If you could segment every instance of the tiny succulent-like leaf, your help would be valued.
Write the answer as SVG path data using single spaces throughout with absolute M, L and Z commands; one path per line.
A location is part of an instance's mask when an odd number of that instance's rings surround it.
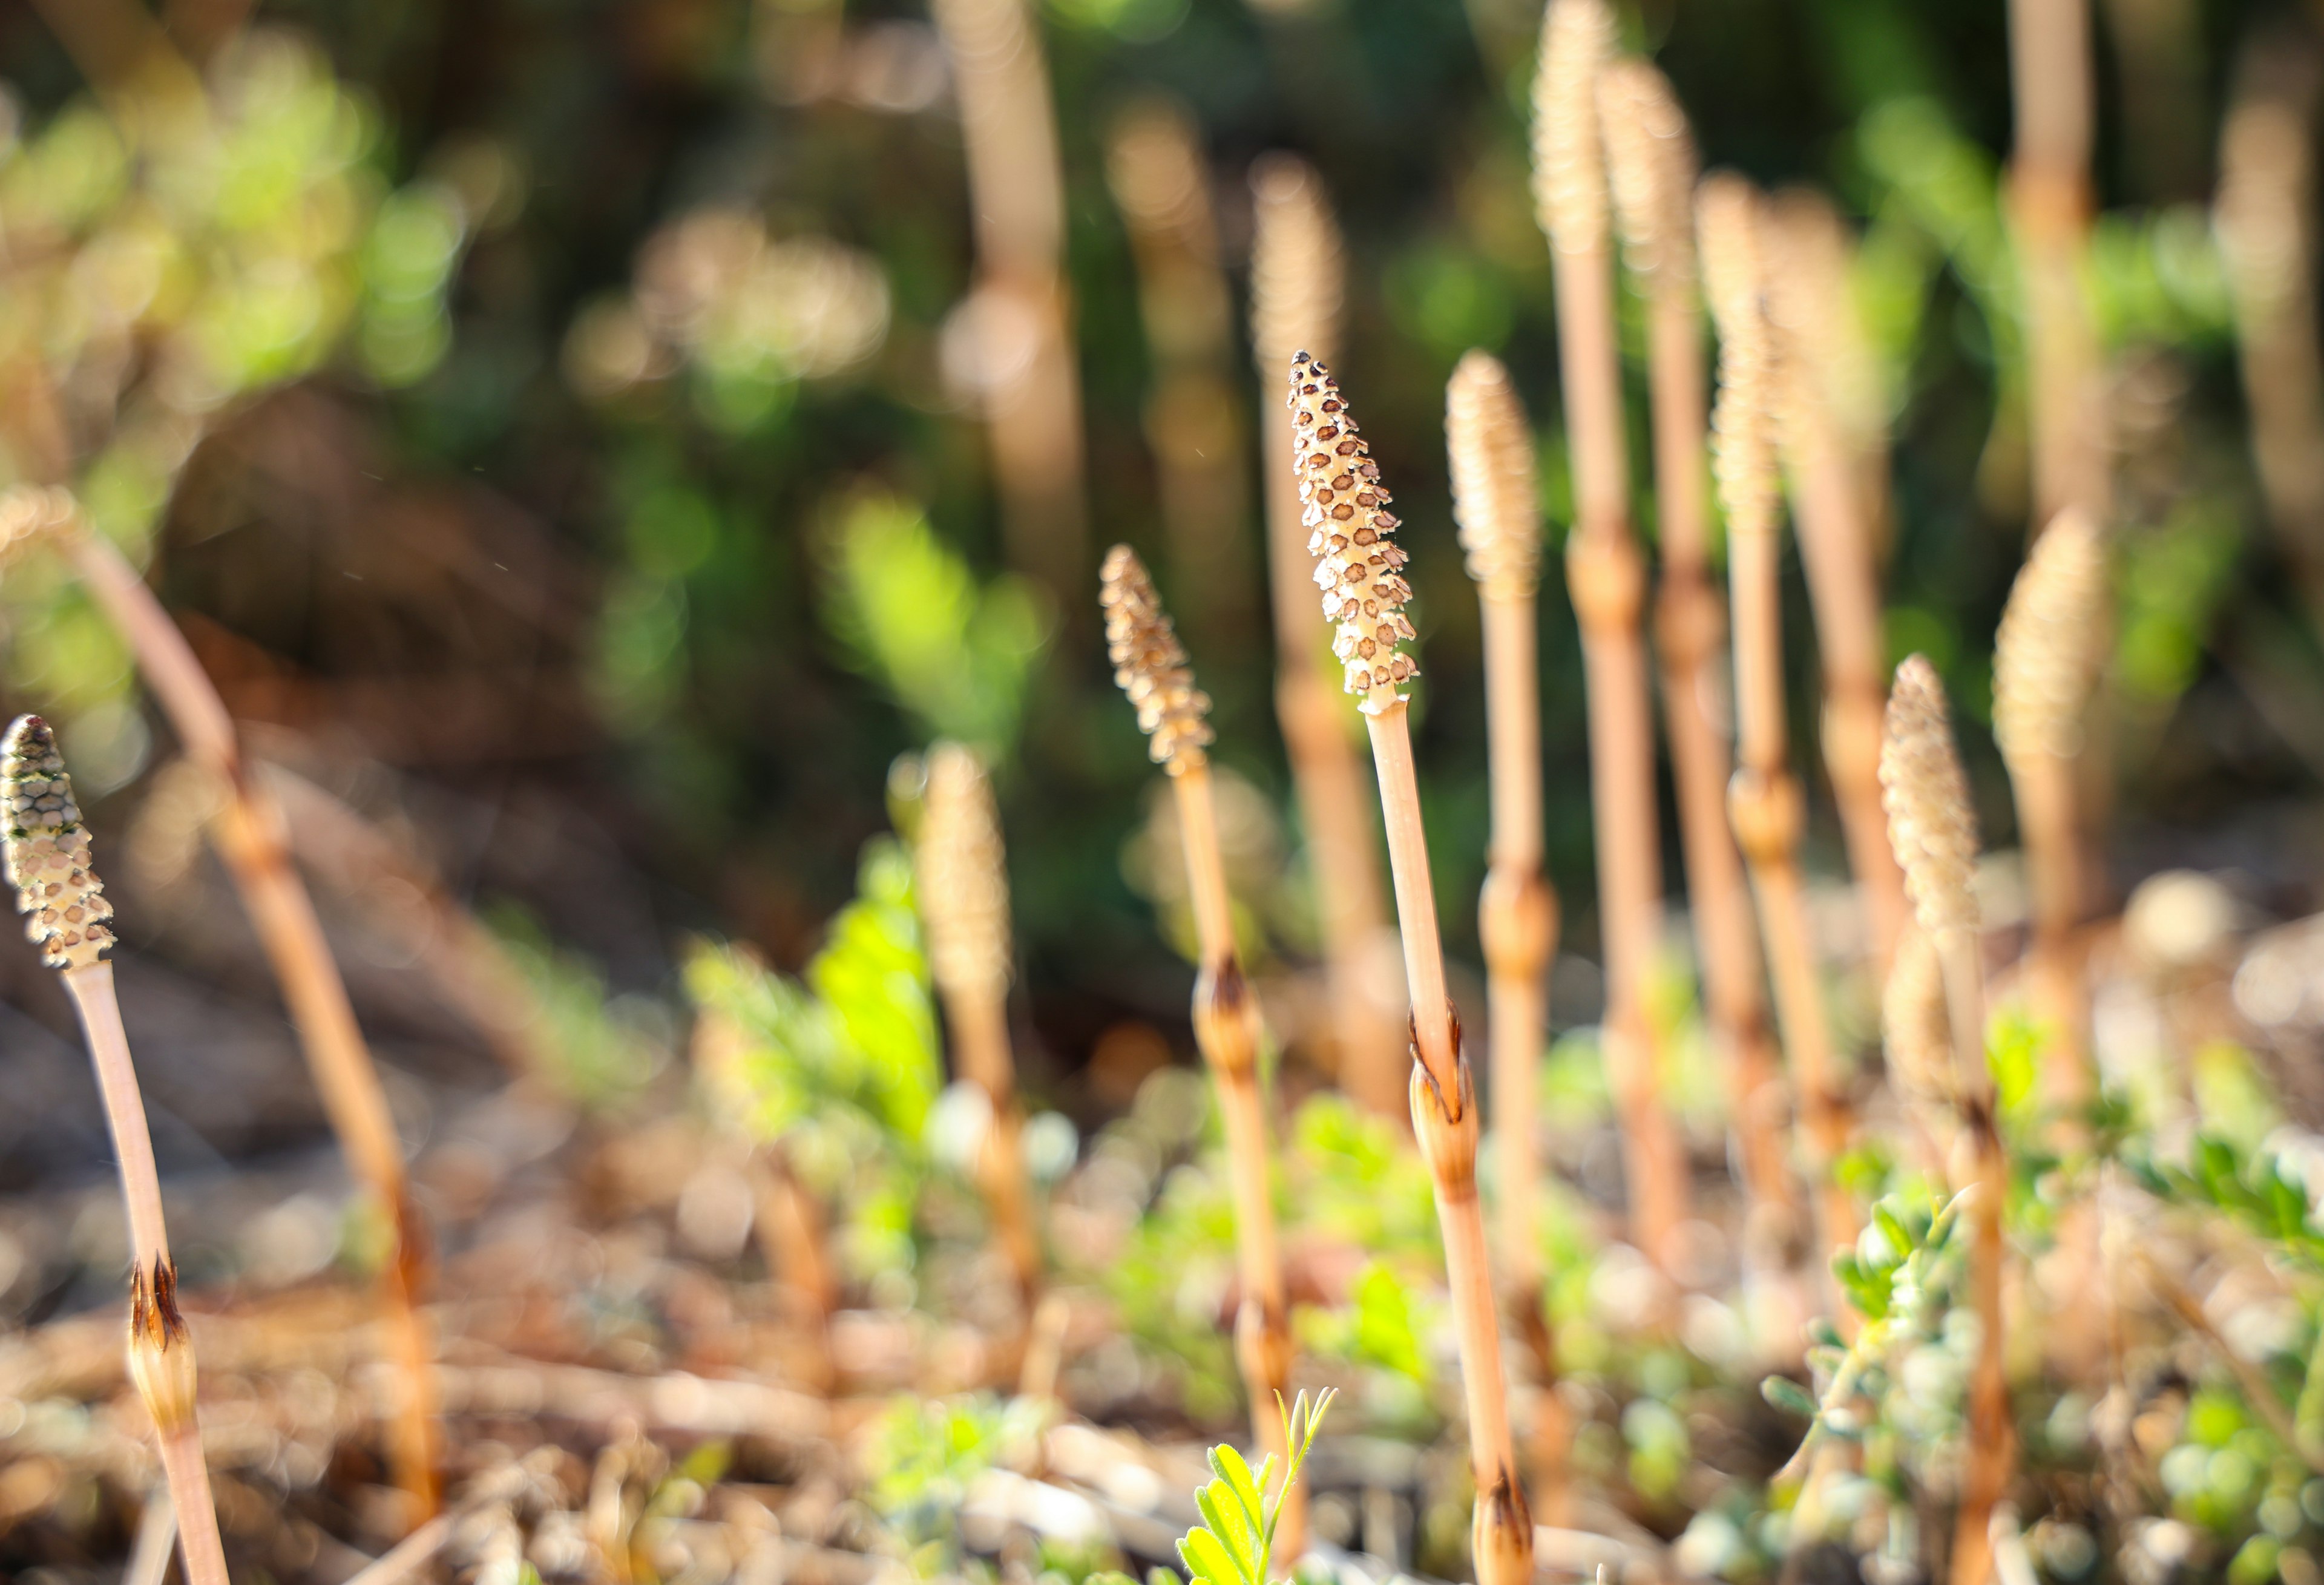
M 1817 1408 L 1814 1401 L 1804 1388 L 1790 1378 L 1779 1376 L 1770 1376 L 1762 1383 L 1762 1395 L 1772 1406 L 1787 1413 L 1812 1419 L 1816 1415 Z

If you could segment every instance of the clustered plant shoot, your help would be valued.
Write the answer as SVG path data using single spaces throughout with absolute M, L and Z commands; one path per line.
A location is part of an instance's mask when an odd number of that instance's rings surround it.
M 0 32 L 0 845 L 27 935 L 0 1001 L 0 1578 L 39 1584 L 1200 1585 L 2324 1582 L 2324 364 L 2315 238 L 2324 20 L 2250 0 L 2011 0 L 2004 6 L 1257 0 L 792 0 L 565 9 L 41 0 Z

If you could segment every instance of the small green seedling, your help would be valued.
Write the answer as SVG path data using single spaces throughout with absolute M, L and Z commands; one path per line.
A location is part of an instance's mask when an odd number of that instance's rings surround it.
M 1275 1454 L 1268 1454 L 1255 1476 L 1237 1449 L 1224 1443 L 1213 1447 L 1208 1457 L 1216 1476 L 1194 1496 L 1206 1524 L 1195 1527 L 1176 1544 L 1192 1585 L 1268 1585 L 1272 1542 L 1284 1499 L 1293 1485 L 1337 1389 L 1326 1388 L 1311 1403 L 1303 1390 L 1286 1413 L 1277 1396 L 1289 1456 L 1278 1490 L 1267 1495 L 1276 1463 Z

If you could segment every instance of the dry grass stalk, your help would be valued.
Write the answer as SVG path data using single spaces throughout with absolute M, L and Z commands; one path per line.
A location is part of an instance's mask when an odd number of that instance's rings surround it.
M 1834 323 L 1848 318 L 1847 235 L 1839 217 L 1821 197 L 1797 191 L 1765 208 L 1768 312 L 1775 328 L 1780 444 L 1787 464 L 1797 530 L 1813 609 L 1826 694 L 1821 747 L 1839 805 L 1849 861 L 1869 922 L 1876 970 L 1889 963 L 1905 912 L 1901 877 L 1887 841 L 1877 777 L 1886 653 L 1873 531 L 1853 446 L 1840 420 L 1850 384 L 1835 347 Z
M 72 494 L 61 489 L 18 488 L 0 497 L 0 563 L 40 544 L 61 553 L 135 657 L 141 674 L 167 712 L 187 753 L 214 777 L 225 795 L 211 825 L 211 838 L 236 886 L 288 1005 L 327 1115 L 351 1171 L 389 1223 L 393 1246 L 381 1274 L 383 1312 L 406 1388 L 401 1411 L 389 1429 L 390 1460 L 398 1484 L 426 1517 L 438 1507 L 432 1344 L 418 1306 L 430 1282 L 426 1242 L 409 1199 L 402 1147 L 377 1073 L 312 902 L 289 855 L 281 810 L 244 760 L 229 713 L 182 635 L 146 584 L 106 539 L 88 526 Z
M 2108 420 L 2101 350 L 2080 276 L 2091 216 L 2090 166 L 2093 87 L 2088 0 L 2010 0 L 2009 24 L 2015 133 L 2009 180 L 2009 203 L 2019 247 L 2027 337 L 2027 391 L 2034 463 L 2034 524 L 2044 526 L 2068 507 L 2080 509 L 2099 522 L 2108 520 L 2110 497 Z
M 1714 175 L 1702 185 L 1696 211 L 1708 297 L 1720 333 L 1719 390 L 1714 420 L 1716 475 L 1727 519 L 1740 767 L 1729 789 L 1729 816 L 1751 875 L 1772 971 L 1778 1016 L 1797 1100 L 1802 1143 L 1816 1190 L 1819 1251 L 1829 1254 L 1856 1236 L 1857 1210 L 1831 1169 L 1848 1146 L 1853 1122 L 1835 1064 L 1797 856 L 1804 822 L 1803 795 L 1789 766 L 1782 660 L 1778 479 L 1775 429 L 1776 349 L 1766 318 L 1757 192 L 1738 178 Z
M 1994 727 L 2013 786 L 2029 883 L 2033 930 L 2027 972 L 2035 1010 L 2056 1035 L 2063 1061 L 2053 1073 L 2054 1087 L 2063 1100 L 2088 1101 L 2098 1090 L 2085 1027 L 2089 1010 L 2074 941 L 2090 896 L 2077 797 L 2077 762 L 2084 744 L 2082 720 L 2102 664 L 2107 589 L 2105 549 L 2099 530 L 2085 514 L 2070 511 L 2052 523 L 2034 545 L 2013 587 L 1997 639 L 1994 666 Z
M 927 929 L 930 972 L 944 1003 L 957 1072 L 986 1096 L 992 1115 L 979 1173 L 999 1242 L 1018 1282 L 1028 1319 L 1040 1288 L 1041 1256 L 1021 1142 L 1022 1121 L 1007 1012 L 1012 952 L 1008 887 L 999 817 L 985 771 L 973 749 L 940 742 L 928 753 L 926 804 L 916 858 L 918 895 Z
M 1505 368 L 1487 353 L 1466 354 L 1448 383 L 1446 427 L 1454 510 L 1469 572 L 1479 586 L 1483 631 L 1491 788 L 1489 871 L 1479 901 L 1479 928 L 1488 968 L 1492 1119 L 1499 1190 L 1499 1255 L 1507 1311 L 1535 1359 L 1541 1387 L 1535 1403 L 1536 1508 L 1548 1519 L 1563 1511 L 1566 1420 L 1554 1390 L 1555 1353 L 1544 1307 L 1536 1212 L 1538 1188 L 1536 1076 L 1547 1037 L 1546 979 L 1559 926 L 1557 895 L 1543 876 L 1543 803 L 1537 635 L 1537 594 L 1542 534 L 1532 429 Z
M 1006 537 L 1012 560 L 1064 595 L 1079 588 L 1085 563 L 1084 453 L 1078 375 L 1069 332 L 1069 300 L 1064 272 L 1065 207 L 1052 96 L 1035 16 L 1024 0 L 936 0 L 930 11 L 950 58 L 961 114 L 978 253 L 979 281 L 970 305 L 977 377 L 990 433 Z
M 1397 526 L 1378 471 L 1326 366 L 1303 351 L 1290 364 L 1290 394 L 1300 492 L 1324 616 L 1333 625 L 1346 691 L 1358 697 L 1372 741 L 1413 1014 L 1409 1099 L 1414 1129 L 1433 1176 L 1460 1350 L 1477 1494 L 1471 1545 L 1479 1585 L 1527 1585 L 1532 1574 L 1533 1527 L 1514 1456 L 1489 1249 L 1475 1172 L 1480 1129 L 1473 1084 L 1447 988 L 1409 733 L 1407 696 L 1398 690 L 1418 669 L 1400 647 L 1416 637 L 1404 608 L 1412 593 L 1401 572 L 1407 558 L 1392 539 Z
M 1625 58 L 1608 68 L 1597 88 L 1610 187 L 1628 263 L 1643 285 L 1647 314 L 1649 379 L 1662 574 L 1655 614 L 1693 932 L 1701 953 L 1709 1018 L 1727 1062 L 1743 1186 L 1754 1207 L 1777 1213 L 1794 1198 L 1783 1129 L 1781 1068 L 1761 983 L 1764 971 L 1750 897 L 1725 806 L 1732 761 L 1715 655 L 1725 636 L 1725 607 L 1711 576 L 1704 361 L 1692 207 L 1697 160 L 1684 115 L 1662 74 L 1644 60 Z
M 1116 680 L 1135 707 L 1153 758 L 1170 776 L 1202 958 L 1192 1016 L 1197 1040 L 1218 1089 L 1235 1213 L 1241 1300 L 1237 1321 L 1237 1353 L 1258 1441 L 1268 1452 L 1288 1459 L 1278 1401 L 1288 1392 L 1293 1352 L 1286 1288 L 1272 1201 L 1272 1158 L 1259 1074 L 1261 1037 L 1258 1001 L 1240 964 L 1206 748 L 1212 738 L 1206 696 L 1195 689 L 1186 657 L 1142 564 L 1127 546 L 1116 546 L 1102 564 L 1101 602 Z M 1305 1504 L 1295 1497 L 1285 1510 L 1277 1546 L 1294 1559 L 1305 1550 Z
M 2273 526 L 2313 609 L 2324 610 L 2324 373 L 2314 301 L 2315 245 L 2310 227 L 2316 187 L 2311 124 L 2315 97 L 2313 60 L 2301 56 L 2296 72 L 2251 66 L 2220 136 L 2221 173 L 2214 218 L 2234 295 L 2243 383 L 2251 412 L 2255 456 Z
M 1886 714 L 1880 771 L 1895 856 L 1904 874 L 1917 928 L 1932 945 L 1940 971 L 1951 1054 L 1950 1081 L 1959 1136 L 1954 1171 L 1956 1187 L 1971 1193 L 1970 1286 L 1979 1324 L 1979 1350 L 1970 1379 L 1966 1460 L 1952 1553 L 1952 1585 L 1985 1585 L 1991 1565 L 1988 1527 L 2014 1468 L 2015 1450 L 2006 1378 L 2003 1301 L 2004 1214 L 2010 1175 L 1997 1122 L 1995 1090 L 1987 1063 L 1978 907 L 1972 889 L 1979 841 L 1954 743 L 1943 687 L 1926 658 L 1915 654 L 1899 666 Z
M 1108 149 L 1110 182 L 1127 226 L 1138 275 L 1142 322 L 1156 375 L 1144 416 L 1148 444 L 1157 459 L 1158 493 L 1174 586 L 1201 599 L 1192 614 L 1194 629 L 1222 651 L 1246 653 L 1258 622 L 1247 559 L 1249 461 L 1242 413 L 1233 377 L 1231 299 L 1221 264 L 1217 230 L 1197 130 L 1185 112 L 1171 102 L 1148 100 L 1134 105 L 1113 122 Z
M 51 729 L 39 716 L 16 719 L 0 747 L 0 797 L 6 798 L 5 870 L 32 939 L 70 992 L 88 1045 L 120 1171 L 129 1227 L 133 1267 L 127 1357 L 129 1373 L 153 1421 L 171 1500 L 179 1516 L 181 1555 L 190 1585 L 226 1585 L 226 1571 L 195 1408 L 195 1359 L 192 1341 L 175 1304 L 176 1269 L 170 1252 L 160 1184 L 139 1084 L 115 996 L 113 967 L 104 955 L 113 944 L 112 909 L 91 862 L 91 843 Z
M 1603 0 L 1554 0 L 1546 13 L 1534 92 L 1534 184 L 1539 219 L 1553 245 L 1562 381 L 1577 516 L 1567 547 L 1567 582 L 1582 631 L 1586 676 L 1600 904 L 1608 981 L 1604 1038 L 1621 1119 L 1635 1241 L 1657 1262 L 1671 1258 L 1674 1234 L 1688 1214 L 1685 1153 L 1660 1096 L 1660 1051 L 1646 1001 L 1646 981 L 1660 942 L 1659 832 L 1648 668 L 1643 629 L 1646 572 L 1630 525 L 1606 171 L 1595 84 L 1614 55 L 1613 23 Z
M 1312 568 L 1296 471 L 1291 414 L 1274 396 L 1278 373 L 1302 348 L 1328 358 L 1336 342 L 1342 291 L 1341 242 L 1318 174 L 1302 161 L 1278 153 L 1254 167 L 1251 336 L 1262 379 L 1269 577 L 1277 647 L 1277 705 L 1306 836 L 1323 945 L 1336 1073 L 1342 1088 L 1367 1110 L 1401 1123 L 1407 1118 L 1403 1005 L 1383 963 L 1394 961 L 1377 834 L 1366 778 L 1314 640 Z

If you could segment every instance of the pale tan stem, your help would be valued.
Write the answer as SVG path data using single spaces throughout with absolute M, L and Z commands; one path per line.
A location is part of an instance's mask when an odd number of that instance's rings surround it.
M 1546 972 L 1555 951 L 1558 920 L 1555 896 L 1542 878 L 1542 802 L 1536 594 L 1532 586 L 1505 587 L 1480 585 L 1492 788 L 1490 864 L 1479 905 L 1480 935 L 1488 966 L 1493 1134 L 1499 1177 L 1499 1252 L 1506 1304 L 1517 1333 L 1533 1354 L 1537 1375 L 1535 1507 L 1546 1520 L 1564 1510 L 1565 1427 L 1555 1389 L 1556 1353 L 1544 1309 L 1538 1235 L 1537 1069 L 1547 1037 Z
M 798 1176 L 784 1143 L 779 1140 L 761 1152 L 765 1169 L 764 1191 L 761 1197 L 766 1243 L 784 1280 L 805 1299 L 813 1323 L 820 1332 L 840 1305 L 840 1283 L 827 1246 L 821 1207 Z
M 1567 550 L 1568 585 L 1582 627 L 1590 730 L 1591 794 L 1607 976 L 1606 1058 L 1621 1123 L 1634 1239 L 1651 1258 L 1665 1264 L 1673 1257 L 1674 1233 L 1688 1214 L 1685 1154 L 1661 1097 L 1661 1046 L 1646 1006 L 1647 977 L 1660 937 L 1659 836 L 1647 660 L 1642 629 L 1646 572 L 1638 548 L 1626 531 L 1577 530 Z
M 2080 507 L 2098 523 L 2108 521 L 2110 486 L 2106 393 L 2098 338 L 2080 273 L 2089 226 L 2092 73 L 2088 0 L 2012 0 L 2009 8 L 2014 106 L 2017 124 L 2010 172 L 2010 207 L 2020 246 L 2027 335 L 2028 391 L 2034 470 L 2034 525 L 2046 525 L 2062 508 Z
M 101 961 L 88 967 L 66 970 L 60 976 L 73 1000 L 87 1039 L 116 1156 L 127 1212 L 134 1266 L 150 1271 L 157 1261 L 171 1263 L 158 1173 L 143 1101 L 117 1001 L 112 963 Z
M 1416 1133 L 1431 1170 L 1455 1322 L 1477 1497 L 1472 1519 L 1472 1554 L 1478 1585 L 1526 1585 L 1532 1576 L 1533 1530 L 1529 1507 L 1519 1481 L 1508 1416 L 1493 1281 L 1475 1175 L 1480 1120 L 1465 1055 L 1458 1059 L 1457 1088 L 1441 1091 L 1425 1064 L 1415 1064 L 1410 1088 Z
M 1849 864 L 1866 907 L 1876 977 L 1885 975 L 1904 918 L 1904 880 L 1889 842 L 1877 777 L 1886 684 L 1880 598 L 1869 531 L 1863 519 L 1862 492 L 1849 456 L 1804 371 L 1793 371 L 1797 421 L 1793 427 L 1793 483 L 1796 528 L 1810 591 L 1826 695 L 1821 747 L 1837 798 Z
M 1656 272 L 1649 309 L 1649 370 L 1663 575 L 1655 612 L 1667 722 L 1693 932 L 1702 955 L 1708 1017 L 1725 1059 L 1743 1188 L 1754 1205 L 1787 1205 L 1794 1197 L 1781 1131 L 1781 1072 L 1762 987 L 1763 968 L 1749 894 L 1727 811 L 1727 788 L 1732 768 L 1727 733 L 1716 713 L 1711 661 L 1724 634 L 1724 607 L 1710 579 L 1703 352 L 1700 315 L 1688 281 L 1668 270 Z
M 280 813 L 244 765 L 230 716 L 183 636 L 142 579 L 105 538 L 77 523 L 61 540 L 77 573 L 135 654 L 143 675 L 167 711 L 188 751 L 219 777 L 227 796 L 212 832 L 282 990 L 327 1116 L 351 1169 L 389 1219 L 396 1243 L 383 1275 L 392 1347 L 407 1374 L 402 1410 L 392 1430 L 396 1479 L 427 1515 L 436 1509 L 432 1349 L 415 1304 L 429 1285 L 425 1252 L 407 1195 L 402 1150 L 380 1080 L 308 893 L 288 859 Z
M 2273 529 L 2296 573 L 2311 613 L 2324 613 L 2324 373 L 2316 308 L 2315 175 L 2312 127 L 2316 94 L 2313 60 L 2287 56 L 2281 41 L 2268 40 L 2266 49 L 2255 48 L 2242 75 L 2247 79 L 2219 137 L 2220 180 L 2214 217 L 2234 295 L 2241 374 L 2251 419 L 2251 443 Z
M 1471 1076 L 1447 991 L 1408 727 L 1408 705 L 1389 687 L 1376 690 L 1366 715 L 1373 746 L 1413 1007 L 1414 1064 L 1408 1092 L 1416 1134 L 1431 1171 L 1445 1252 L 1468 1414 L 1477 1499 L 1472 1523 L 1472 1546 L 1479 1585 L 1528 1585 L 1532 1573 L 1533 1526 L 1518 1474 L 1509 1427 L 1494 1282 L 1474 1169 L 1480 1128 Z
M 2004 1301 L 2005 1214 L 2010 1175 L 1995 1112 L 1996 1100 L 1985 1054 L 1982 972 L 1975 931 L 1950 927 L 1934 936 L 1943 977 L 1964 1141 L 1971 1156 L 1965 1174 L 1973 1187 L 1969 1262 L 1972 1299 L 1979 1321 L 1979 1346 L 1970 1379 L 1966 1443 L 1968 1451 L 1953 1546 L 1951 1585 L 1985 1585 L 1991 1569 L 1990 1530 L 1994 1510 L 2005 1494 L 2015 1466 L 2015 1451 L 2006 1382 Z
M 189 1585 L 229 1585 L 212 1489 L 198 1430 L 189 1425 L 159 1439 L 159 1451 L 178 1516 L 180 1556 Z
M 2050 1098 L 2068 1105 L 2087 1101 L 2097 1094 L 2098 1080 L 2089 1050 L 2088 991 L 2081 974 L 2076 937 L 2086 896 L 2075 760 L 2034 748 L 2007 757 L 2027 871 L 2033 934 L 2025 966 L 2027 996 L 2034 1011 L 2052 1037 L 2055 1056 L 2043 1074 Z
M 512 1074 L 555 1084 L 560 1064 L 551 1041 L 550 1015 L 500 938 L 451 894 L 440 874 L 413 848 L 309 779 L 277 763 L 261 760 L 254 769 L 281 811 L 293 855 L 332 890 L 358 904 L 377 902 L 383 896 L 417 891 L 432 917 L 425 928 L 420 953 L 442 994 L 466 1015 Z
M 1628 532 L 1628 472 L 1620 393 L 1612 254 L 1602 240 L 1587 250 L 1554 249 L 1555 311 L 1559 335 L 1561 375 L 1573 483 L 1577 533 Z
M 140 1273 L 172 1271 L 160 1185 L 141 1090 L 119 1010 L 112 963 L 99 963 L 64 971 L 61 978 L 74 1002 L 88 1046 L 118 1164 L 131 1235 L 133 1269 Z M 189 1395 L 183 1424 L 155 1426 L 171 1500 L 178 1515 L 180 1551 L 189 1585 L 226 1585 L 227 1579 L 209 1481 Z M 190 1351 L 191 1341 L 180 1335 L 169 1347 Z
M 1817 1200 L 1819 1253 L 1826 1255 L 1854 1239 L 1858 1226 L 1854 1204 L 1832 1177 L 1833 1164 L 1846 1149 L 1851 1127 L 1846 1098 L 1840 1089 L 1797 856 L 1804 822 L 1803 796 L 1789 769 L 1781 659 L 1779 548 L 1772 524 L 1730 524 L 1729 561 L 1741 766 L 1729 788 L 1729 816 L 1750 874 L 1774 982 L 1775 1005 L 1797 1100 L 1801 1141 Z
M 960 109 L 977 239 L 984 348 L 989 364 L 1014 368 L 1006 379 L 993 379 L 982 393 L 1011 558 L 1062 593 L 1079 592 L 1086 532 L 1081 398 L 1070 340 L 1068 295 L 1064 280 L 1065 201 L 1053 100 L 1036 16 L 1023 0 L 938 0 L 931 13 L 950 56 Z M 1018 336 L 1027 339 L 1021 352 L 1004 344 Z
M 1531 587 L 1506 591 L 1488 585 L 1480 591 L 1488 709 L 1490 790 L 1490 851 L 1495 861 L 1521 870 L 1539 871 L 1543 850 L 1543 803 L 1536 595 Z
M 993 1218 L 995 1234 L 1019 1285 L 1028 1318 L 1041 1286 L 1040 1242 L 1034 1221 L 1021 1143 L 1022 1119 L 1015 1092 L 1014 1063 L 1005 1003 L 1000 994 L 972 993 L 966 987 L 954 987 L 945 993 L 945 1013 L 953 1033 L 954 1055 L 960 1074 L 984 1092 L 992 1118 L 979 1165 L 979 1176 Z
M 1458 1048 L 1443 960 L 1440 934 L 1409 733 L 1408 704 L 1396 699 L 1376 714 L 1365 715 L 1374 756 L 1412 1011 L 1414 1054 L 1442 1095 L 1452 1096 L 1459 1092 Z
M 1824 1007 L 1801 875 L 1791 849 L 1751 858 L 1751 874 L 1768 949 L 1779 1024 L 1790 1064 L 1799 1118 L 1799 1142 L 1815 1199 L 1819 1255 L 1825 1258 L 1852 1243 L 1861 1225 L 1858 1207 L 1832 1170 L 1849 1147 L 1853 1130 L 1852 1110 L 1834 1072 L 1828 1015 Z M 1798 786 L 1786 778 L 1766 801 L 1798 805 Z M 1747 769 L 1735 779 L 1737 804 L 1752 800 L 1753 774 Z M 1812 1264 L 1822 1271 L 1821 1258 Z
M 1176 105 L 1150 101 L 1138 104 L 1117 121 L 1109 142 L 1109 175 L 1130 241 L 1145 338 L 1154 363 L 1154 384 L 1145 409 L 1145 430 L 1156 461 L 1158 501 L 1177 590 L 1208 649 L 1247 654 L 1258 623 L 1247 564 L 1249 466 L 1246 419 L 1233 388 L 1231 297 L 1221 262 L 1215 219 L 1197 129 Z
M 1646 571 L 1628 523 L 1628 475 L 1615 324 L 1613 258 L 1601 228 L 1588 248 L 1554 247 L 1554 294 L 1576 519 L 1567 552 L 1569 586 L 1582 631 L 1600 913 L 1608 986 L 1606 1024 L 1609 1074 L 1620 1106 L 1635 1240 L 1658 1263 L 1672 1257 L 1672 1236 L 1687 1213 L 1686 1162 L 1659 1095 L 1660 1046 L 1645 1005 L 1646 980 L 1660 935 L 1659 838 L 1647 660 L 1642 630 Z
M 1237 1356 L 1259 1447 L 1287 1458 L 1277 1397 L 1288 1393 L 1293 1353 L 1286 1287 L 1274 1212 L 1270 1146 L 1259 1077 L 1259 1027 L 1257 1000 L 1240 968 L 1210 771 L 1205 761 L 1175 763 L 1171 774 L 1203 963 L 1194 999 L 1194 1029 L 1218 1090 L 1235 1219 L 1239 1275 L 1242 1295 L 1237 1323 Z M 1287 1500 L 1277 1534 L 1277 1551 L 1286 1559 L 1297 1559 L 1305 1547 L 1305 1503 L 1296 1494 Z
M 1342 695 L 1322 672 L 1314 634 L 1314 558 L 1307 553 L 1294 467 L 1293 425 L 1289 410 L 1277 399 L 1264 403 L 1270 571 L 1278 646 L 1277 710 L 1289 759 L 1314 878 L 1341 1088 L 1368 1110 L 1402 1124 L 1406 1121 L 1405 1044 L 1393 1000 L 1379 985 L 1376 961 L 1387 925 L 1377 829 L 1368 811 L 1373 804 L 1359 756 L 1345 730 Z

